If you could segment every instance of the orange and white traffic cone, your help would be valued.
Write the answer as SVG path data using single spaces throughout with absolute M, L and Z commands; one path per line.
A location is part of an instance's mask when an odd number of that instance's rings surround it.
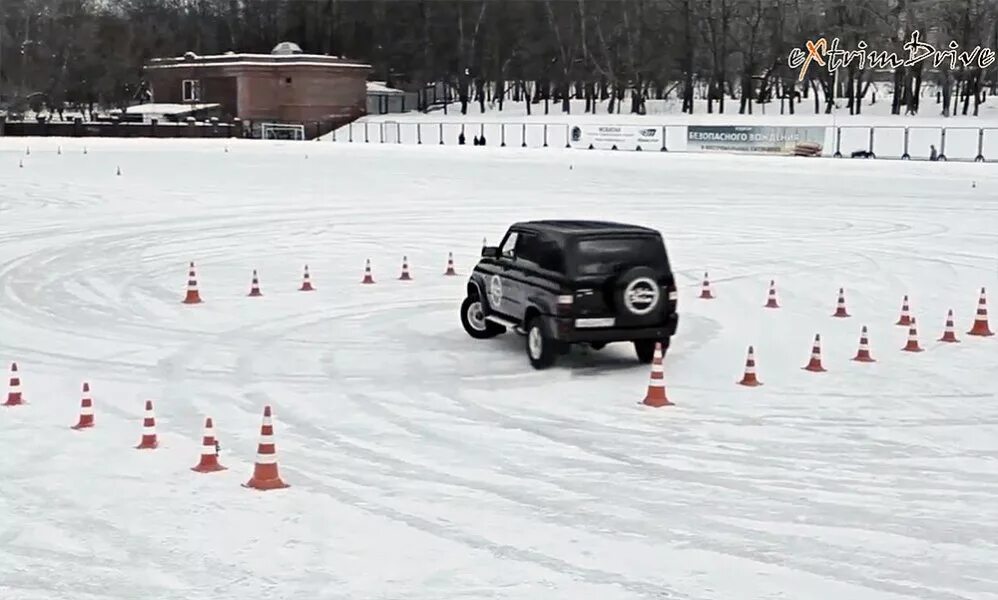
M 744 376 L 737 384 L 750 387 L 755 387 L 763 385 L 757 378 L 756 369 L 755 355 L 753 346 L 749 346 L 746 360 Z
M 910 352 L 922 352 L 923 350 L 920 346 L 918 340 L 916 319 L 913 316 L 910 320 L 909 330 L 907 343 L 902 349 L 903 351 Z
M 656 343 L 653 358 L 650 377 L 646 395 L 642 403 L 647 406 L 656 407 L 661 407 L 675 404 L 667 398 L 664 377 L 663 358 L 662 343 Z
M 90 387 L 88 383 L 83 383 L 82 388 L 82 392 L 81 405 L 78 423 L 70 428 L 76 430 L 94 427 L 95 423 L 94 418 L 94 410 L 93 401 L 90 394 Z
M 314 291 L 315 289 L 312 285 L 310 278 L 309 268 L 307 264 L 304 267 L 303 281 L 299 291 Z
M 832 316 L 839 318 L 846 318 L 850 316 L 846 309 L 846 306 L 844 293 L 844 289 L 840 287 L 839 291 L 836 310 Z
M 190 470 L 202 473 L 208 473 L 226 470 L 227 469 L 218 462 L 218 447 L 213 427 L 213 421 L 211 417 L 206 417 L 204 427 L 202 445 L 202 451 L 199 463 Z
M 17 363 L 16 362 L 11 364 L 10 370 L 9 389 L 6 402 L 2 405 L 8 407 L 21 405 L 25 404 L 21 390 L 21 383 L 19 375 Z
M 775 280 L 771 280 L 768 295 L 768 299 L 765 308 L 780 308 L 777 300 L 775 284 Z
M 858 351 L 856 356 L 851 360 L 858 362 L 871 363 L 876 362 L 874 358 L 872 358 L 869 348 L 868 335 L 868 331 L 867 326 L 863 326 L 861 332 Z
M 367 259 L 365 266 L 364 277 L 361 284 L 374 284 L 375 282 L 372 275 L 370 259 Z
M 250 297 L 258 297 L 262 296 L 259 283 L 257 271 L 253 270 L 252 274 L 251 289 L 248 295 Z
M 405 255 L 403 258 L 401 274 L 398 280 L 404 281 L 408 281 L 412 280 L 409 270 L 408 261 Z
M 446 276 L 456 276 L 457 274 L 454 266 L 453 255 L 451 251 L 448 254 L 447 266 L 446 270 L 444 274 Z
M 708 276 L 708 273 L 705 273 L 702 284 L 702 289 L 701 293 L 699 297 L 701 299 L 714 299 L 714 298 Z
M 896 324 L 896 325 L 901 326 L 910 326 L 911 320 L 909 305 L 909 299 L 907 295 L 903 296 L 903 300 L 900 317 Z
M 154 449 L 158 447 L 158 440 L 156 430 L 155 418 L 152 401 L 147 400 L 145 404 L 145 411 L 143 423 L 143 432 L 141 440 L 136 449 Z
M 974 323 L 970 331 L 968 331 L 968 335 L 987 337 L 995 334 L 990 330 L 989 325 L 986 303 L 986 290 L 982 286 Z
M 820 334 L 816 334 L 813 343 L 811 357 L 808 364 L 802 369 L 813 372 L 824 372 L 827 370 L 822 366 L 821 355 L 821 351 Z
M 183 302 L 185 304 L 198 304 L 202 302 L 202 299 L 200 298 L 197 280 L 194 262 L 190 262 L 189 275 L 186 296 Z
M 943 336 L 937 341 L 948 343 L 958 343 L 961 341 L 956 337 L 955 330 L 955 326 L 953 314 L 953 310 L 951 308 L 948 312 Z
M 265 406 L 256 461 L 252 478 L 242 486 L 259 490 L 269 490 L 286 488 L 290 486 L 280 479 L 276 452 L 276 446 L 273 435 L 273 427 L 271 406 Z

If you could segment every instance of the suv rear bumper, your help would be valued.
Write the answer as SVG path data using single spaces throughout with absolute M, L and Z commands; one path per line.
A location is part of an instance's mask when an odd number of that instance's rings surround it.
M 678 314 L 671 314 L 666 322 L 654 327 L 628 328 L 575 328 L 574 323 L 574 318 L 566 318 L 558 317 L 552 318 L 552 332 L 556 340 L 569 343 L 598 342 L 613 342 L 651 339 L 660 340 L 672 337 L 676 332 L 678 324 Z

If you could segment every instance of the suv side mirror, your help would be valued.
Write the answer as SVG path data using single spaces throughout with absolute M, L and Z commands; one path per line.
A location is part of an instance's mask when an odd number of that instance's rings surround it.
M 481 256 L 488 258 L 498 258 L 500 254 L 500 248 L 493 246 L 486 246 L 482 248 Z

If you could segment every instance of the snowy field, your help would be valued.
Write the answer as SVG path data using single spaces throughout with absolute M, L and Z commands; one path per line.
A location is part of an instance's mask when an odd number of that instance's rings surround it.
M 0 139 L 0 362 L 17 361 L 26 405 L 0 409 L 0 597 L 5 600 L 390 599 L 988 600 L 998 598 L 998 338 L 967 337 L 982 286 L 998 294 L 998 171 L 984 165 L 504 149 L 210 141 L 20 140 Z M 480 343 L 461 331 L 457 310 L 483 237 L 495 243 L 511 221 L 549 217 L 605 218 L 649 224 L 663 231 L 681 284 L 679 333 L 664 364 L 672 408 L 641 407 L 649 373 L 627 344 L 573 353 L 551 371 L 533 372 L 515 334 Z M 263 493 L 242 487 L 252 474 L 263 405 L 273 405 L 281 475 L 291 488 Z M 213 416 L 227 472 L 196 474 L 204 416 Z M 908 293 L 924 353 L 901 353 L 909 330 L 893 324 Z M 155 403 L 160 448 L 137 451 L 145 399 Z M 83 381 L 92 385 L 97 427 L 74 432 Z M 739 387 L 748 345 L 755 345 L 762 388 Z M 195 260 L 203 305 L 182 305 L 190 260 Z M 804 372 L 814 334 L 822 334 L 825 373 Z M 862 325 L 868 325 L 875 364 L 852 363 Z M 952 307 L 961 344 L 937 343 Z M 697 300 L 703 271 L 709 271 L 717 300 Z M 852 318 L 832 319 L 840 285 Z M 762 309 L 771 278 L 783 308 Z M 263 298 L 247 298 L 252 269 L 258 269 Z M 317 292 L 297 292 L 306 263 Z M 461 277 L 441 276 L 451 251 Z M 377 285 L 359 285 L 369 257 Z M 404 254 L 415 280 L 397 281 Z

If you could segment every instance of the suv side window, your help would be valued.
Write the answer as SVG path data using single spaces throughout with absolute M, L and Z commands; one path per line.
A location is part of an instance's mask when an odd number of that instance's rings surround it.
M 539 238 L 535 233 L 527 232 L 520 232 L 516 244 L 515 251 L 516 259 L 529 262 L 536 265 L 539 261 Z
M 541 238 L 538 245 L 538 257 L 537 261 L 538 265 L 541 269 L 558 273 L 564 273 L 565 268 L 563 252 L 558 243 L 551 239 Z
M 507 236 L 506 239 L 501 247 L 500 253 L 502 257 L 509 259 L 513 258 L 515 248 L 519 237 L 518 232 L 514 231 L 510 231 Z

